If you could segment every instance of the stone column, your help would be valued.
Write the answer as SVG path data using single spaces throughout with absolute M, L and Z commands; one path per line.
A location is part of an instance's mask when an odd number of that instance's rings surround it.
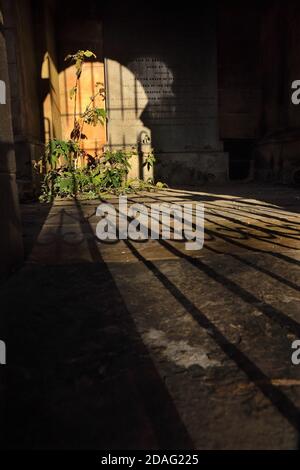
M 5 94 L 0 105 L 0 279 L 8 274 L 22 261 L 23 255 L 23 251 L 21 225 L 18 196 L 16 181 L 16 167 L 10 102 L 9 85 L 6 44 L 4 34 L 4 25 L 2 13 L 0 8 L 0 79 L 5 85 Z

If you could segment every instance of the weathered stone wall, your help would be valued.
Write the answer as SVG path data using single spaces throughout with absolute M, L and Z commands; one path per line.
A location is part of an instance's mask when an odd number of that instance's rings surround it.
M 12 111 L 17 160 L 18 181 L 31 180 L 31 162 L 40 155 L 43 139 L 68 137 L 73 123 L 73 104 L 70 100 L 68 92 L 73 85 L 73 71 L 63 60 L 66 54 L 82 49 L 90 49 L 96 52 L 98 58 L 96 63 L 85 66 L 79 97 L 79 112 L 84 109 L 93 91 L 93 83 L 106 81 L 107 104 L 109 120 L 107 129 L 101 127 L 85 129 L 89 138 L 85 145 L 88 152 L 100 151 L 106 142 L 112 148 L 138 146 L 139 156 L 133 161 L 131 176 L 148 177 L 143 162 L 143 154 L 147 154 L 152 146 L 159 160 L 156 166 L 155 177 L 173 184 L 198 184 L 205 181 L 224 181 L 228 175 L 228 156 L 223 150 L 222 141 L 228 149 L 228 142 L 258 142 L 255 154 L 255 173 L 258 178 L 291 181 L 298 168 L 298 133 L 294 130 L 300 127 L 300 108 L 290 104 L 290 86 L 292 81 L 300 78 L 300 63 L 298 54 L 300 11 L 299 2 L 264 2 L 256 1 L 246 4 L 232 0 L 206 3 L 195 16 L 192 10 L 160 10 L 155 0 L 145 13 L 144 9 L 121 3 L 116 10 L 114 2 L 97 8 L 97 2 L 88 1 L 83 11 L 77 1 L 65 1 L 63 15 L 57 0 L 31 1 L 3 0 L 6 22 L 9 70 L 12 87 Z
M 222 139 L 254 139 L 258 137 L 259 132 L 261 109 L 261 96 L 262 92 L 261 83 L 260 38 L 261 16 L 261 2 L 239 2 L 230 0 L 218 3 L 218 76 L 219 98 L 220 128 L 220 135 Z
M 129 147 L 135 144 L 139 147 L 145 143 L 152 146 L 159 159 L 154 176 L 171 184 L 196 184 L 209 180 L 225 180 L 227 176 L 227 156 L 223 152 L 219 138 L 218 119 L 216 14 L 215 1 L 201 6 L 202 13 L 196 17 L 181 11 L 172 11 L 158 15 L 155 7 L 146 14 L 124 10 L 118 11 L 118 16 L 112 11 L 107 11 L 104 23 L 104 39 L 106 63 L 107 106 L 109 115 L 108 128 L 108 145 L 114 148 L 122 146 Z
M 289 183 L 294 180 L 294 175 L 300 168 L 299 140 L 300 114 L 300 107 L 293 105 L 291 101 L 291 82 L 300 78 L 300 61 L 298 51 L 298 46 L 300 39 L 299 25 L 300 21 L 300 5 L 297 1 L 283 2 L 276 0 L 269 2 L 258 2 L 244 3 L 231 0 L 219 3 L 218 14 L 218 50 L 220 134 L 225 143 L 225 149 L 239 141 L 240 148 L 243 149 L 242 142 L 247 146 L 252 140 L 253 151 L 249 167 L 249 175 L 262 180 L 278 181 Z M 247 151 L 237 157 L 242 162 Z M 232 161 L 230 152 L 230 169 Z
M 291 85 L 294 80 L 300 79 L 300 57 L 298 51 L 298 46 L 300 38 L 299 26 L 300 20 L 300 6 L 298 2 L 281 2 L 279 0 L 266 4 L 263 10 L 261 28 L 262 94 L 261 137 L 258 142 L 256 153 L 256 177 L 263 180 L 280 181 L 286 183 L 296 182 L 295 177 L 300 171 L 300 107 L 292 104 L 291 99 Z
M 34 26 L 33 11 L 29 2 L 25 0 L 16 1 L 14 0 L 3 0 L 2 4 L 4 13 L 8 55 L 9 73 L 11 85 L 13 125 L 16 157 L 17 163 L 17 177 L 21 194 L 27 191 L 31 192 L 32 170 L 32 160 L 36 159 L 40 155 L 42 147 L 42 141 L 39 86 L 39 76 L 40 72 L 37 66 L 37 59 L 36 52 L 37 48 L 36 39 L 34 33 Z
M 100 83 L 105 87 L 103 49 L 102 22 L 95 17 L 97 16 L 87 8 L 85 10 L 85 16 L 83 21 L 80 8 L 77 9 L 72 5 L 66 7 L 65 13 L 68 17 L 68 28 L 64 27 L 64 17 L 58 19 L 58 26 L 57 30 L 58 36 L 59 72 L 59 78 L 62 133 L 63 137 L 68 139 L 73 126 L 74 116 L 74 99 L 70 99 L 70 90 L 75 86 L 75 70 L 74 65 L 69 63 L 64 60 L 68 54 L 73 54 L 78 50 L 91 50 L 96 54 L 97 58 L 84 64 L 79 86 L 78 98 L 77 115 L 83 112 L 90 101 L 90 97 L 95 94 L 95 87 L 96 83 Z M 92 155 L 96 153 L 100 154 L 106 142 L 106 126 L 85 126 L 83 132 L 87 137 L 83 144 L 85 150 Z M 96 107 L 105 108 L 105 101 L 99 96 L 94 103 Z
M 61 109 L 58 59 L 57 54 L 57 38 L 56 15 L 56 7 L 55 2 L 49 0 L 42 3 L 39 7 L 36 16 L 38 21 L 39 27 L 35 34 L 39 37 L 41 41 L 39 48 L 40 60 L 40 71 L 42 82 L 42 111 L 44 135 L 44 141 L 47 142 L 52 138 L 62 139 Z
M 300 106 L 293 105 L 291 101 L 291 83 L 295 80 L 300 80 L 300 56 L 299 52 L 300 36 L 300 6 L 299 2 L 287 2 L 287 17 L 286 21 L 289 23 L 285 25 L 287 36 L 285 43 L 286 47 L 286 57 L 287 61 L 286 66 L 286 84 L 285 101 L 287 105 L 288 113 L 288 125 L 293 128 L 296 127 L 300 128 Z
M 0 279 L 5 276 L 21 262 L 23 254 L 18 196 L 16 181 L 16 168 L 13 136 L 9 78 L 8 71 L 6 44 L 4 33 L 2 13 L 0 9 L 0 80 L 3 80 L 6 85 L 6 91 L 5 104 L 0 104 L 0 219 L 1 223 L 0 240 Z

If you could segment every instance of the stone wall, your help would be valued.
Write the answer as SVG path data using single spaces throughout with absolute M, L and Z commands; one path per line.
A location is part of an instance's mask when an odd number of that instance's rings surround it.
M 124 3 L 108 2 L 99 9 L 96 1 L 87 1 L 83 11 L 78 1 L 65 0 L 63 14 L 56 0 L 2 0 L 6 21 L 9 69 L 12 94 L 12 108 L 18 179 L 22 194 L 27 180 L 31 191 L 32 185 L 31 163 L 41 154 L 43 141 L 55 137 L 68 139 L 73 121 L 73 104 L 69 97 L 69 90 L 73 85 L 73 70 L 64 61 L 64 56 L 83 48 L 95 51 L 98 57 L 96 62 L 85 64 L 79 96 L 79 112 L 84 109 L 92 93 L 94 83 L 105 81 L 109 119 L 107 129 L 99 127 L 85 129 L 88 136 L 85 146 L 89 153 L 99 152 L 106 143 L 111 148 L 137 146 L 139 155 L 132 162 L 131 176 L 145 178 L 152 176 L 143 165 L 145 157 L 152 147 L 159 160 L 155 169 L 155 178 L 175 185 L 198 184 L 208 181 L 225 181 L 228 177 L 228 151 L 237 159 L 240 148 L 241 159 L 250 160 L 249 169 L 255 164 L 255 173 L 248 173 L 264 180 L 292 181 L 294 173 L 298 171 L 298 129 L 300 125 L 300 107 L 291 105 L 290 86 L 292 81 L 300 78 L 300 63 L 298 54 L 300 11 L 299 2 L 264 2 L 256 1 L 246 4 L 232 0 L 224 2 L 206 2 L 197 13 L 190 9 L 160 9 L 155 0 L 146 11 L 137 4 L 133 7 Z M 257 144 L 254 152 L 247 150 Z
M 8 274 L 22 261 L 23 251 L 21 232 L 21 224 L 20 220 L 18 196 L 16 181 L 16 167 L 12 123 L 11 104 L 6 45 L 3 23 L 3 16 L 0 8 L 0 78 L 6 85 L 6 89 L 5 104 L 0 104 L 0 218 L 1 222 L 0 241 L 0 279 L 4 277 Z
M 217 68 L 216 20 L 217 15 L 214 1 L 201 6 L 201 14 L 195 17 L 190 13 L 172 10 L 168 13 L 157 14 L 155 7 L 146 14 L 120 9 L 117 15 L 107 9 L 104 21 L 104 39 L 106 62 L 107 107 L 109 116 L 108 127 L 108 145 L 113 148 L 135 146 L 139 148 L 146 143 L 153 148 L 159 159 L 155 169 L 155 177 L 171 184 L 197 184 L 207 181 L 224 181 L 227 177 L 227 156 L 223 151 L 219 137 L 218 116 Z M 139 177 L 144 177 L 142 171 L 143 165 L 139 162 Z
M 222 139 L 254 139 L 259 136 L 260 124 L 262 90 L 261 85 L 260 35 L 261 27 L 261 2 L 254 1 L 249 3 L 230 0 L 225 2 L 219 2 L 218 9 L 218 77 L 219 99 L 220 129 L 220 135 Z
M 39 87 L 39 75 L 40 71 L 37 66 L 36 45 L 36 39 L 34 33 L 34 23 L 33 12 L 28 1 L 24 0 L 3 0 L 2 2 L 7 42 L 9 73 L 11 85 L 12 107 L 13 126 L 17 167 L 17 177 L 21 197 L 25 196 L 26 192 L 31 193 L 32 189 L 32 160 L 37 159 L 42 150 L 42 140 Z
M 262 87 L 263 93 L 261 121 L 261 137 L 258 141 L 255 155 L 256 159 L 256 177 L 262 180 L 279 181 L 285 183 L 296 183 L 300 168 L 300 106 L 293 105 L 291 101 L 291 83 L 300 78 L 300 57 L 298 51 L 298 46 L 300 38 L 299 26 L 300 20 L 300 6 L 298 2 L 282 2 L 278 0 L 267 4 L 263 10 L 261 29 L 262 78 Z
M 43 139 L 46 143 L 52 138 L 62 139 L 61 107 L 60 96 L 60 89 L 59 70 L 57 52 L 57 38 L 56 15 L 56 9 L 55 2 L 45 1 L 40 4 L 36 13 L 36 18 L 38 22 L 38 28 L 35 35 L 40 38 L 40 43 L 37 49 L 39 53 L 39 61 L 42 95 L 41 93 L 43 128 L 44 134 Z
M 79 7 L 77 10 L 72 4 L 66 7 L 65 13 L 68 17 L 68 27 L 64 28 L 64 17 L 58 20 L 57 31 L 58 35 L 57 40 L 59 63 L 59 78 L 62 132 L 63 137 L 68 139 L 73 126 L 74 118 L 74 99 L 70 99 L 70 90 L 75 86 L 75 69 L 73 64 L 70 64 L 63 59 L 69 54 L 73 54 L 78 50 L 92 50 L 98 57 L 94 60 L 88 61 L 84 64 L 79 86 L 77 113 L 81 115 L 90 101 L 90 97 L 94 95 L 96 90 L 95 85 L 100 82 L 105 88 L 103 49 L 103 40 L 102 23 L 93 12 L 86 8 L 84 22 Z M 96 126 L 85 126 L 83 133 L 88 137 L 83 143 L 85 150 L 92 155 L 101 153 L 106 141 L 106 127 L 98 125 Z M 105 101 L 99 96 L 94 103 L 96 107 L 105 108 Z

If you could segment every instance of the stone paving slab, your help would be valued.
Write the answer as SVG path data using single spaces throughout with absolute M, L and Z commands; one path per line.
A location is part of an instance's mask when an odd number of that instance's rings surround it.
M 300 337 L 300 275 L 299 198 L 297 189 L 278 186 L 235 185 L 216 188 L 212 191 L 170 190 L 131 196 L 130 199 L 148 204 L 158 200 L 178 203 L 204 201 L 206 237 L 203 250 L 188 253 L 181 242 L 161 240 L 140 243 L 126 240 L 115 243 L 101 243 L 95 238 L 97 201 L 55 201 L 53 206 L 28 204 L 23 206 L 23 220 L 27 254 L 26 265 L 1 289 L 0 297 L 7 322 L 7 338 L 10 352 L 8 369 L 8 446 L 14 448 L 105 448 L 290 449 L 299 448 L 300 414 L 300 367 L 291 364 L 291 342 Z M 116 197 L 109 200 L 116 205 Z

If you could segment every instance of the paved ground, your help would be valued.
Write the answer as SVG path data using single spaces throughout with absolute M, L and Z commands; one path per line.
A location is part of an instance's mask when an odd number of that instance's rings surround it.
M 284 449 L 298 448 L 300 425 L 300 367 L 291 364 L 291 343 L 300 336 L 300 194 L 298 190 L 277 186 L 261 186 L 246 184 L 197 191 L 171 190 L 129 198 L 137 202 L 203 202 L 205 206 L 206 230 L 204 249 L 195 252 L 185 251 L 183 242 L 160 240 L 144 242 L 121 241 L 117 243 L 100 243 L 95 237 L 97 203 L 56 202 L 53 206 L 29 204 L 22 207 L 27 260 L 25 266 L 1 288 L 0 300 L 5 312 L 8 364 L 5 369 L 7 383 L 6 412 L 7 446 L 15 448 L 109 448 Z

